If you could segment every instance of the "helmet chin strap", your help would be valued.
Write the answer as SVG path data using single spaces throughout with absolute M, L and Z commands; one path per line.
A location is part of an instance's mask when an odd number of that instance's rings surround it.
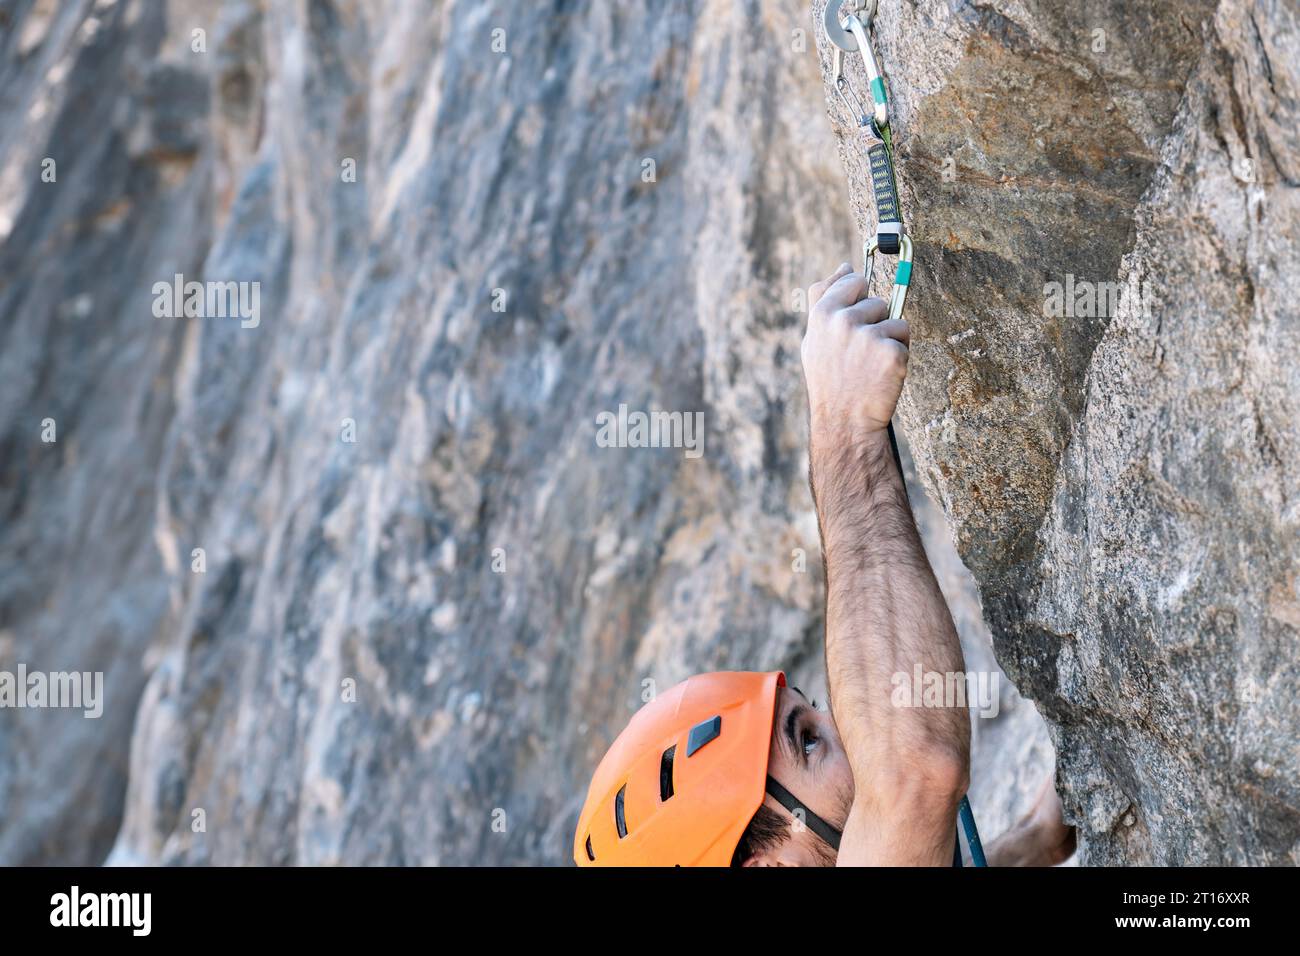
M 770 795 L 813 832 L 834 849 L 839 850 L 841 838 L 841 831 L 819 817 L 769 774 L 766 780 L 766 792 Z
M 841 840 L 841 831 L 822 819 L 772 777 L 768 775 L 766 779 L 766 792 L 829 845 L 838 852 Z M 987 866 L 985 857 L 968 799 L 964 796 L 959 806 L 959 820 L 966 833 L 973 863 L 977 867 Z M 954 867 L 963 866 L 960 845 L 960 836 L 955 840 Z

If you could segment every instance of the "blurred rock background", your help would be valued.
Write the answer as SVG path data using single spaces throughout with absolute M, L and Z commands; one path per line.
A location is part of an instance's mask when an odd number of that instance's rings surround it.
M 0 0 L 0 669 L 104 670 L 106 703 L 99 721 L 60 711 L 0 711 L 0 863 L 564 863 L 590 770 L 644 695 L 704 668 L 784 668 L 821 696 L 820 556 L 805 476 L 801 290 L 851 255 L 864 222 L 852 132 L 825 102 L 815 12 L 793 1 L 517 5 L 369 0 Z M 919 519 L 975 669 L 993 666 L 972 568 L 1005 664 L 1049 717 L 1086 862 L 1278 862 L 1297 857 L 1295 395 L 1295 257 L 1295 11 L 1283 4 L 1122 5 L 950 3 L 884 3 L 878 30 L 899 117 L 899 164 L 919 262 L 909 311 L 918 343 L 901 423 L 935 507 L 913 482 Z M 998 719 L 976 721 L 972 800 L 986 841 L 1024 810 L 1053 759 L 1039 713 L 1006 685 Z M 1042 318 L 1041 285 L 1069 270 L 1094 280 L 1149 273 L 1162 289 L 1158 317 L 1074 325 Z M 596 416 L 619 407 L 705 412 L 704 452 L 596 447 Z M 154 284 L 179 274 L 190 280 L 260 282 L 260 320 L 154 317 Z M 1101 60 L 1087 46 L 1095 19 L 1124 53 Z M 956 183 L 937 175 L 948 152 L 957 155 Z

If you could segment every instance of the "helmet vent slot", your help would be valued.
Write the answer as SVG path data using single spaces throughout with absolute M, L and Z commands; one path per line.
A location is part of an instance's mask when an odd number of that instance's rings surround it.
M 701 748 L 719 736 L 721 727 L 721 715 L 715 715 L 691 728 L 688 736 L 686 757 L 691 757 Z
M 660 795 L 661 801 L 666 801 L 674 795 L 673 776 L 673 768 L 676 748 L 675 745 L 665 751 L 661 757 L 660 778 Z
M 592 862 L 596 860 L 592 847 L 590 834 L 588 835 L 585 842 L 585 848 L 588 859 Z
M 624 804 L 625 800 L 626 783 L 625 783 L 616 796 L 615 803 L 615 815 L 619 839 L 626 838 L 628 831 L 625 818 Z

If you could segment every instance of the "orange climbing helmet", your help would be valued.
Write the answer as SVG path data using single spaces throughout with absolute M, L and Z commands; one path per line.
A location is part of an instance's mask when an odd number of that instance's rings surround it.
M 728 866 L 743 834 L 768 789 L 768 759 L 778 687 L 786 685 L 783 672 L 719 672 L 694 676 L 661 694 L 638 711 L 598 765 L 580 816 L 574 842 L 574 857 L 579 866 Z

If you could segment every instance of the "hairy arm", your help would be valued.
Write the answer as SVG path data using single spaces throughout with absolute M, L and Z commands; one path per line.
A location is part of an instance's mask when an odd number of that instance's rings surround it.
M 802 350 L 810 413 L 810 477 L 821 533 L 826 575 L 826 651 L 832 709 L 853 770 L 855 793 L 839 853 L 841 865 L 946 865 L 952 862 L 957 804 L 965 790 L 969 768 L 969 717 L 965 707 L 895 707 L 896 675 L 903 675 L 909 701 L 915 667 L 945 675 L 965 671 L 954 624 L 919 539 L 901 477 L 894 463 L 887 430 L 906 374 L 909 337 L 905 321 L 885 319 L 886 307 L 880 299 L 863 299 L 867 281 L 846 266 L 809 291 L 812 308 Z

